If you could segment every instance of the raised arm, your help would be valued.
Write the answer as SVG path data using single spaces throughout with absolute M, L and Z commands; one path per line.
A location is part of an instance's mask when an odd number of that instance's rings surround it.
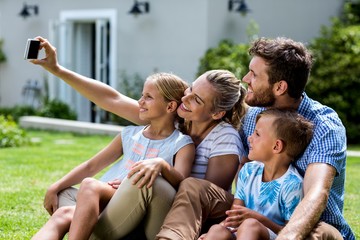
M 47 40 L 41 37 L 36 38 L 41 41 L 40 48 L 45 50 L 45 58 L 41 59 L 29 60 L 34 64 L 42 66 L 46 70 L 64 81 L 86 98 L 105 110 L 113 113 L 128 120 L 137 124 L 144 124 L 146 123 L 140 120 L 138 114 L 139 110 L 137 101 L 126 96 L 120 93 L 111 87 L 99 81 L 83 76 L 63 67 L 58 63 L 57 58 L 56 48 L 50 44 Z
M 335 168 L 325 163 L 311 163 L 308 167 L 305 173 L 303 185 L 304 189 L 304 197 L 300 203 L 296 208 L 288 223 L 279 234 L 277 239 L 305 239 L 320 219 L 320 217 L 326 206 L 329 197 L 330 191 L 336 172 Z

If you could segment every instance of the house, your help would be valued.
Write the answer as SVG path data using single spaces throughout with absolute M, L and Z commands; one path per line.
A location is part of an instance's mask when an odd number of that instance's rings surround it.
M 35 66 L 23 59 L 25 44 L 28 38 L 32 38 L 40 35 L 48 39 L 57 48 L 59 61 L 64 66 L 84 75 L 106 83 L 118 89 L 121 73 L 125 72 L 129 75 L 138 74 L 144 78 L 155 71 L 163 71 L 175 73 L 189 82 L 195 79 L 199 60 L 208 48 L 216 46 L 220 40 L 227 38 L 239 43 L 248 41 L 247 28 L 252 21 L 259 25 L 258 36 L 270 37 L 285 36 L 304 42 L 308 42 L 318 35 L 322 25 L 331 25 L 331 17 L 337 16 L 341 13 L 343 2 L 336 0 L 166 0 L 105 0 L 99 1 L 77 0 L 28 0 L 22 1 L 0 0 L 0 39 L 4 39 L 3 50 L 7 57 L 7 61 L 0 64 L 0 107 L 9 107 L 26 102 L 25 90 L 44 90 L 44 84 L 48 83 L 48 93 L 50 97 L 59 99 L 70 105 L 78 113 L 78 120 L 100 122 L 99 111 L 94 111 L 91 103 L 75 92 L 63 82 L 48 74 L 40 66 Z M 135 15 L 130 13 L 131 10 L 141 10 L 142 14 Z M 133 9 L 136 2 L 138 9 Z

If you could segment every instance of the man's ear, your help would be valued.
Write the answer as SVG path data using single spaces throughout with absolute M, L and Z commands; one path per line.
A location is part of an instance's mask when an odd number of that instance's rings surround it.
M 173 112 L 177 110 L 178 104 L 177 105 L 176 101 L 170 101 L 167 105 L 167 111 L 169 112 Z
M 214 113 L 213 112 L 212 117 L 214 120 L 218 120 L 222 118 L 223 118 L 223 117 L 226 113 L 226 111 L 219 111 L 221 112 Z
M 285 145 L 284 147 L 284 142 L 282 140 L 278 139 L 275 141 L 275 143 L 273 147 L 273 152 L 276 153 L 281 153 L 284 149 Z
M 288 83 L 286 81 L 282 80 L 274 84 L 274 88 L 275 94 L 281 96 L 279 95 L 283 95 L 287 92 L 288 88 Z

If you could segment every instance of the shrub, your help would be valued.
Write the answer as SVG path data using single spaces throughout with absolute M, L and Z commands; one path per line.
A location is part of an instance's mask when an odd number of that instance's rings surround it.
M 145 81 L 139 74 L 134 74 L 133 76 L 129 76 L 124 70 L 121 74 L 121 79 L 119 87 L 119 91 L 125 95 L 129 97 L 134 99 L 138 99 L 141 97 L 142 93 L 143 86 Z M 133 125 L 133 123 L 112 113 L 110 113 L 110 119 L 112 122 L 122 126 Z
M 30 115 L 47 117 L 52 118 L 58 118 L 63 119 L 76 120 L 77 117 L 75 112 L 70 109 L 68 105 L 58 100 L 51 100 L 44 103 L 44 107 L 37 109 L 35 107 L 27 105 L 17 105 L 13 107 L 6 107 L 0 108 L 0 115 L 9 116 L 16 122 L 18 122 L 19 118 L 23 116 L 30 116 Z
M 309 46 L 313 53 L 315 60 L 311 75 L 309 84 L 306 90 L 309 96 L 333 108 L 338 113 L 346 128 L 348 141 L 350 143 L 358 143 L 360 136 L 360 125 L 358 125 L 358 119 L 360 119 L 360 101 L 358 93 L 360 86 L 360 60 L 359 56 L 360 52 L 360 27 L 359 23 L 351 25 L 348 25 L 338 19 L 334 19 L 331 27 L 323 27 L 321 31 L 321 36 L 315 39 Z M 357 19 L 352 14 L 348 14 L 353 19 Z M 344 21 L 347 23 L 350 21 Z
M 29 139 L 28 139 L 24 130 L 20 129 L 16 122 L 13 120 L 11 116 L 5 117 L 4 115 L 0 115 L 0 148 L 11 147 L 16 147 L 24 145 L 28 143 L 29 143 Z
M 208 49 L 205 54 L 200 60 L 200 64 L 198 68 L 197 75 L 198 76 L 209 70 L 218 69 L 225 69 L 230 71 L 235 74 L 236 77 L 240 79 L 246 74 L 248 70 L 248 66 L 251 59 L 248 53 L 248 51 L 250 44 L 240 43 L 242 44 L 234 44 L 231 40 L 225 39 L 220 41 L 217 47 Z M 249 24 L 246 29 L 247 34 L 249 43 L 258 38 L 259 26 L 254 20 L 250 20 Z
M 25 105 L 17 105 L 14 107 L 8 107 L 0 108 L 0 115 L 9 116 L 11 116 L 14 121 L 17 122 L 21 116 L 38 115 L 38 112 L 34 107 Z
M 6 60 L 6 56 L 3 50 L 3 46 L 4 40 L 2 39 L 0 39 L 0 63 L 5 62 Z
M 198 76 L 205 72 L 209 70 L 216 69 L 225 69 L 230 71 L 234 73 L 236 77 L 240 79 L 246 74 L 248 69 L 248 65 L 250 61 L 250 57 L 248 53 L 249 44 L 235 44 L 231 41 L 226 39 L 219 42 L 218 47 L 208 49 L 205 54 L 200 60 L 200 65 L 199 65 L 197 74 Z
M 76 120 L 77 116 L 75 112 L 72 110 L 70 108 L 67 104 L 55 99 L 54 100 L 50 100 L 46 102 L 44 107 L 40 110 L 38 115 L 40 116 L 52 118 L 58 118 L 63 119 Z

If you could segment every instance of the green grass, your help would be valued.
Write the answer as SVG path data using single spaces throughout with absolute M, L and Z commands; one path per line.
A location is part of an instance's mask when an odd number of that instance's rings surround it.
M 345 218 L 350 225 L 355 234 L 356 239 L 360 239 L 360 191 L 359 193 L 360 187 L 360 157 L 348 157 L 347 160 L 346 174 L 345 193 L 345 197 L 344 212 Z
M 17 240 L 30 239 L 35 233 L 48 219 L 48 215 L 42 206 L 45 193 L 47 188 L 54 182 L 60 178 L 75 166 L 92 156 L 110 142 L 113 137 L 109 136 L 87 136 L 75 135 L 68 133 L 63 133 L 35 131 L 29 131 L 28 135 L 34 139 L 38 140 L 38 143 L 32 146 L 17 148 L 0 149 L 0 239 L 7 239 Z M 359 191 L 360 171 L 360 158 L 349 157 L 347 165 L 346 191 L 344 213 L 347 220 L 356 234 L 356 237 L 360 239 L 360 195 Z
M 0 191 L 1 195 L 0 200 L 0 239 L 30 239 L 33 234 L 46 222 L 48 215 L 43 206 L 43 199 L 47 188 L 53 183 L 60 178 L 75 166 L 92 156 L 111 141 L 112 137 L 108 136 L 83 136 L 64 133 L 51 133 L 36 131 L 29 131 L 28 136 L 38 139 L 39 143 L 33 146 L 17 148 L 12 148 L 0 149 Z

